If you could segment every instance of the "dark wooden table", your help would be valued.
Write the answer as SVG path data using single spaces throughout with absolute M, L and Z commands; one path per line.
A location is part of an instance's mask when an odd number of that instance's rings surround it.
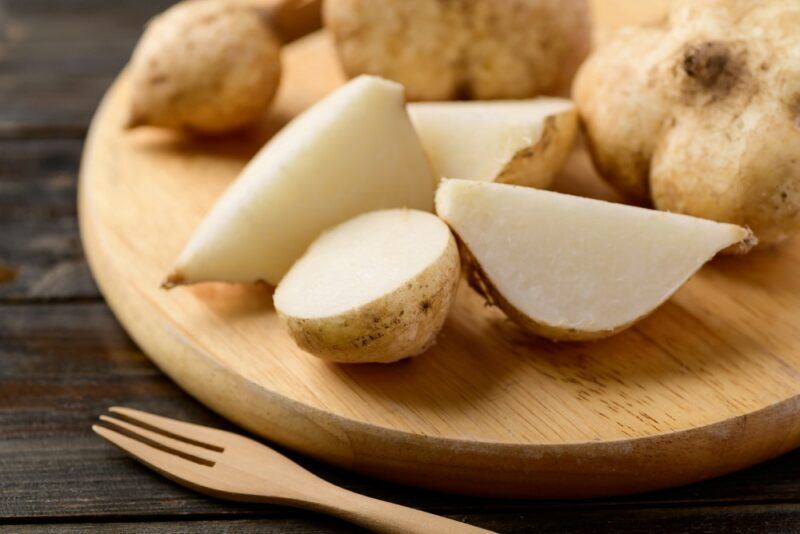
M 89 425 L 108 405 L 126 405 L 215 426 L 229 425 L 185 394 L 151 364 L 120 328 L 93 282 L 82 253 L 76 218 L 76 181 L 83 138 L 97 101 L 126 60 L 145 20 L 172 2 L 163 0 L 0 0 L 0 531 L 203 532 L 353 532 L 349 525 L 310 513 L 280 507 L 233 504 L 208 499 L 162 479 L 94 436 Z M 504 532 L 653 532 L 800 532 L 800 451 L 741 473 L 679 489 L 632 497 L 573 502 L 496 501 L 430 493 L 357 476 L 300 458 L 300 462 L 329 480 L 353 490 Z

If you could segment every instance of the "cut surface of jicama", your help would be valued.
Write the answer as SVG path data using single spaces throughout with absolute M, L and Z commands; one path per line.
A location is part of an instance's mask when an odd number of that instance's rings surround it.
M 693 274 L 719 251 L 733 245 L 751 243 L 752 234 L 744 228 L 697 218 L 517 186 L 459 180 L 445 180 L 439 187 L 436 197 L 436 211 L 450 226 L 459 238 L 471 284 L 528 331 L 555 339 L 590 339 L 604 337 L 625 328 L 652 311 L 667 299 Z
M 433 214 L 416 210 L 396 209 L 366 213 L 339 225 L 321 235 L 292 267 L 276 289 L 274 296 L 275 307 L 294 340 L 305 350 L 325 359 L 340 362 L 390 362 L 421 353 L 433 343 L 443 324 L 458 285 L 460 266 L 456 242 L 446 224 Z
M 361 213 L 384 208 L 403 207 L 432 210 L 435 178 L 406 112 L 402 85 L 375 77 L 360 76 L 332 93 L 296 118 L 264 146 L 208 213 L 182 252 L 166 285 L 207 281 L 246 282 L 264 281 L 276 285 L 292 264 L 323 230 Z
M 565 99 L 544 97 L 539 99 L 511 101 L 437 102 L 408 104 L 409 114 L 437 175 L 446 178 L 493 181 L 538 187 L 548 186 L 567 158 L 575 140 L 577 128 L 577 112 L 573 103 Z

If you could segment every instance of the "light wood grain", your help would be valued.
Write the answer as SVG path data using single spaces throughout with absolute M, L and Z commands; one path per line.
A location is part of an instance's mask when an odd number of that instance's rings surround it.
M 297 349 L 278 324 L 267 288 L 210 284 L 164 292 L 157 287 L 201 217 L 268 135 L 287 119 L 342 82 L 328 39 L 321 33 L 287 47 L 286 76 L 273 114 L 258 131 L 225 140 L 192 141 L 154 130 L 126 133 L 121 130 L 128 93 L 124 75 L 112 88 L 98 112 L 85 148 L 80 187 L 81 229 L 90 264 L 106 298 L 125 327 L 159 367 L 202 402 L 246 428 L 299 451 L 351 469 L 402 482 L 456 492 L 527 497 L 575 497 L 632 492 L 676 485 L 729 472 L 785 452 L 800 443 L 800 278 L 795 274 L 800 254 L 797 239 L 778 250 L 714 261 L 653 315 L 619 336 L 589 344 L 555 344 L 526 336 L 464 286 L 438 344 L 422 357 L 396 365 L 338 366 L 325 363 Z M 584 156 L 577 154 L 560 186 L 607 196 L 611 194 L 591 176 Z

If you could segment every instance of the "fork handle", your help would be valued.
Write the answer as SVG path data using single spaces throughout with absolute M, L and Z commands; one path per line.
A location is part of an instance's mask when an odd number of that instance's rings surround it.
M 313 500 L 306 501 L 306 508 L 339 518 L 382 534 L 465 534 L 492 533 L 490 531 L 436 515 L 369 497 L 331 485 L 327 491 L 315 492 Z

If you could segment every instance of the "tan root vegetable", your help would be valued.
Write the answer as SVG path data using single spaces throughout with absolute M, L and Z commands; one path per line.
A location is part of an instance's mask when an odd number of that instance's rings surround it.
M 345 71 L 351 76 L 363 73 L 375 74 L 404 83 L 410 100 L 445 100 L 465 97 L 479 99 L 524 98 L 542 94 L 553 94 L 568 86 L 574 72 L 590 46 L 589 9 L 586 0 L 482 0 L 460 1 L 430 0 L 327 0 L 324 5 L 325 26 L 332 32 Z
M 128 127 L 150 125 L 210 134 L 222 133 L 241 128 L 259 119 L 267 109 L 277 91 L 281 70 L 279 52 L 281 39 L 295 38 L 314 27 L 314 2 L 285 0 L 280 4 L 263 0 L 192 0 L 179 3 L 150 22 L 132 57 L 130 68 L 132 102 Z
M 277 288 L 274 295 L 275 307 L 290 334 L 300 347 L 325 360 L 350 363 L 391 362 L 420 354 L 433 344 L 453 301 L 459 280 L 459 258 L 456 243 L 446 224 L 432 214 L 415 210 L 397 209 L 373 212 L 356 217 L 323 234 L 294 265 Z
M 611 40 L 619 29 L 627 26 L 636 25 L 656 24 L 666 17 L 672 0 L 591 0 L 593 25 L 593 46 L 600 46 Z
M 166 286 L 207 281 L 278 283 L 293 263 L 322 231 L 362 213 L 379 209 L 401 207 L 432 210 L 435 179 L 406 112 L 402 87 L 396 83 L 369 76 L 362 76 L 347 83 L 298 116 L 265 145 L 205 217 L 179 257 L 174 270 L 167 279 Z
M 800 14 L 800 3 L 793 0 L 698 0 L 677 3 L 664 25 L 623 29 L 612 42 L 595 52 L 581 69 L 573 90 L 598 171 L 620 190 L 641 197 L 649 196 L 657 208 L 750 227 L 763 245 L 778 243 L 800 228 Z
M 564 164 L 574 143 L 577 129 L 577 111 L 572 101 L 556 98 L 540 98 L 520 101 L 466 102 L 437 102 L 409 104 L 408 110 L 415 128 L 437 174 L 441 177 L 510 183 L 535 187 L 547 187 Z
M 465 267 L 471 285 L 527 331 L 557 340 L 585 340 L 606 337 L 627 327 L 648 314 L 670 297 L 681 285 L 720 250 L 736 245 L 746 247 L 752 245 L 752 236 L 745 228 L 691 217 L 512 185 L 458 180 L 444 180 L 436 194 L 436 211 L 450 226 L 459 238 Z

